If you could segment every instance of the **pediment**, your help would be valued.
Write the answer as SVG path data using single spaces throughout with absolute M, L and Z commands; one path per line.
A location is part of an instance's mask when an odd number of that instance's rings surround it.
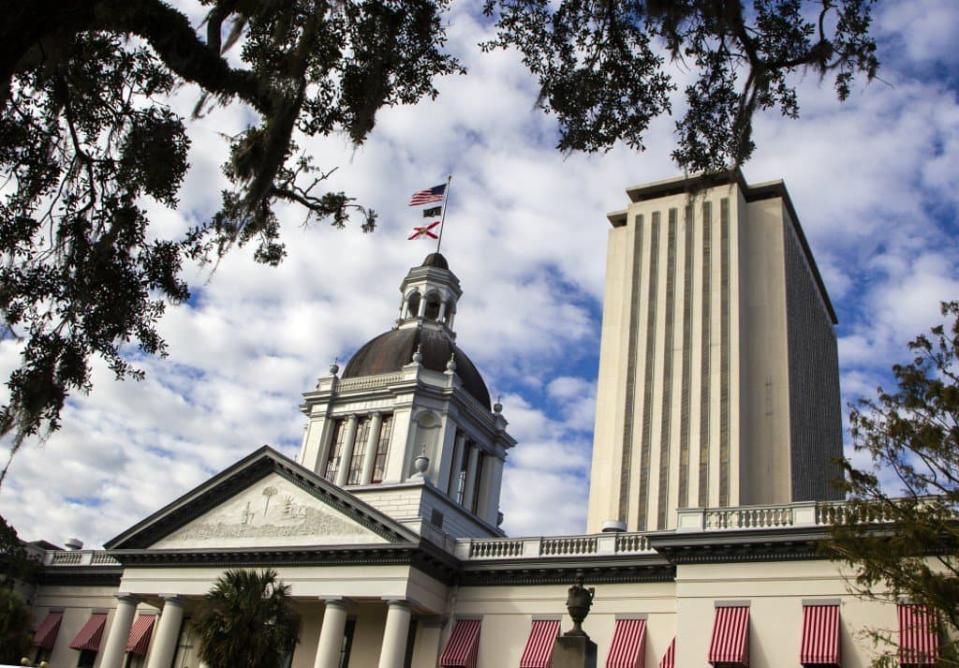
M 308 545 L 345 545 L 375 543 L 387 543 L 387 540 L 279 475 L 272 473 L 150 546 L 150 549 L 188 549 L 298 546 Z
M 268 447 L 264 446 L 250 455 L 106 543 L 106 549 L 120 551 L 167 550 L 188 551 L 347 546 L 418 543 L 418 536 L 392 519 L 350 494 Z

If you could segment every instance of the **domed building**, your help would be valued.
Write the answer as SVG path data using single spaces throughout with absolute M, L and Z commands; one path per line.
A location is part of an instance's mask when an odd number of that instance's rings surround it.
M 890 597 L 867 601 L 851 594 L 843 571 L 817 549 L 846 508 L 820 487 L 834 443 L 834 338 L 829 301 L 783 183 L 749 186 L 737 171 L 719 182 L 666 181 L 629 189 L 630 208 L 612 214 L 588 522 L 592 534 L 505 537 L 499 505 L 505 460 L 515 442 L 478 369 L 459 346 L 454 327 L 462 290 L 445 257 L 432 253 L 402 279 L 397 319 L 392 328 L 361 346 L 341 370 L 336 364 L 303 397 L 306 431 L 296 461 L 264 446 L 107 542 L 102 550 L 34 548 L 45 567 L 30 599 L 36 621 L 34 659 L 58 668 L 196 668 L 200 665 L 192 620 L 212 586 L 227 568 L 273 568 L 288 589 L 299 622 L 298 643 L 282 668 L 548 668 L 552 665 L 617 668 L 837 666 L 865 668 L 881 651 L 861 636 L 865 628 L 899 639 L 901 665 L 934 665 L 939 641 L 922 607 Z M 568 664 L 560 632 L 570 628 L 566 588 L 580 577 L 596 591 L 583 628 L 596 645 Z

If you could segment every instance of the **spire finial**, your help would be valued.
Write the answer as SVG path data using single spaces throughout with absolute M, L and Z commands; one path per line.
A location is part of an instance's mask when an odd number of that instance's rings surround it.
M 501 401 L 503 396 L 498 395 L 496 403 L 493 406 L 493 410 L 496 415 L 501 414 L 503 407 Z
M 412 357 L 412 361 L 417 364 L 421 364 L 423 359 L 422 352 L 422 344 L 418 344 L 415 352 Z
M 446 370 L 450 373 L 454 373 L 457 367 L 455 359 L 455 350 L 451 355 L 446 365 Z

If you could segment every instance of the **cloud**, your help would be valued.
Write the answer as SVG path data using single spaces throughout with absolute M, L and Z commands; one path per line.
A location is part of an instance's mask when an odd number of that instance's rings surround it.
M 195 294 L 190 304 L 169 309 L 160 326 L 171 348 L 168 359 L 142 359 L 146 381 L 116 383 L 102 363 L 95 367 L 93 393 L 70 399 L 62 429 L 41 445 L 31 443 L 17 456 L 0 496 L 0 511 L 27 537 L 60 542 L 73 535 L 97 546 L 266 442 L 295 457 L 303 431 L 300 397 L 337 356 L 341 361 L 369 339 L 390 327 L 399 307 L 401 278 L 433 248 L 405 240 L 419 213 L 404 206 L 410 192 L 453 178 L 443 250 L 464 287 L 457 318 L 458 342 L 477 364 L 494 394 L 502 394 L 511 432 L 520 442 L 510 454 L 501 504 L 510 534 L 571 533 L 584 529 L 608 222 L 604 213 L 625 206 L 625 187 L 677 174 L 668 157 L 674 142 L 672 119 L 654 122 L 643 155 L 617 146 L 605 154 L 564 156 L 555 151 L 556 122 L 534 109 L 537 89 L 515 53 L 481 54 L 475 44 L 488 36 L 488 29 L 460 2 L 450 19 L 450 47 L 470 68 L 469 76 L 441 79 L 438 100 L 382 111 L 368 143 L 356 149 L 342 136 L 299 141 L 323 169 L 332 169 L 328 187 L 345 191 L 381 214 L 379 229 L 369 236 L 353 225 L 339 231 L 322 222 L 303 227 L 301 212 L 290 206 L 279 211 L 289 256 L 278 269 L 254 264 L 249 249 L 236 249 L 215 269 L 188 267 Z M 802 118 L 797 121 L 764 114 L 756 122 L 757 155 L 744 169 L 752 182 L 781 178 L 787 183 L 838 312 L 844 401 L 888 383 L 888 366 L 905 355 L 904 342 L 936 321 L 938 300 L 957 295 L 956 211 L 959 204 L 959 105 L 948 69 L 959 8 L 954 2 L 914 3 L 886 2 L 877 10 L 884 79 L 856 89 L 844 105 L 814 76 L 799 77 Z M 249 121 L 246 110 L 230 107 L 217 109 L 191 127 L 191 165 L 177 212 L 151 206 L 154 235 L 174 238 L 218 208 L 226 148 L 221 133 L 235 133 Z M 183 114 L 191 112 L 198 92 L 185 86 L 170 103 Z M 0 341 L 0 373 L 16 365 L 16 346 Z M 203 9 L 194 3 L 191 15 L 199 20 Z

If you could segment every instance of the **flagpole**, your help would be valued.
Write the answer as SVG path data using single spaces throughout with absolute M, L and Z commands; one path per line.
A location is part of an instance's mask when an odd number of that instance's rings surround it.
M 438 239 L 436 252 L 439 253 L 442 240 L 443 230 L 445 226 L 445 217 L 450 189 L 451 189 L 451 183 L 452 175 L 449 175 L 445 192 L 443 208 Z

